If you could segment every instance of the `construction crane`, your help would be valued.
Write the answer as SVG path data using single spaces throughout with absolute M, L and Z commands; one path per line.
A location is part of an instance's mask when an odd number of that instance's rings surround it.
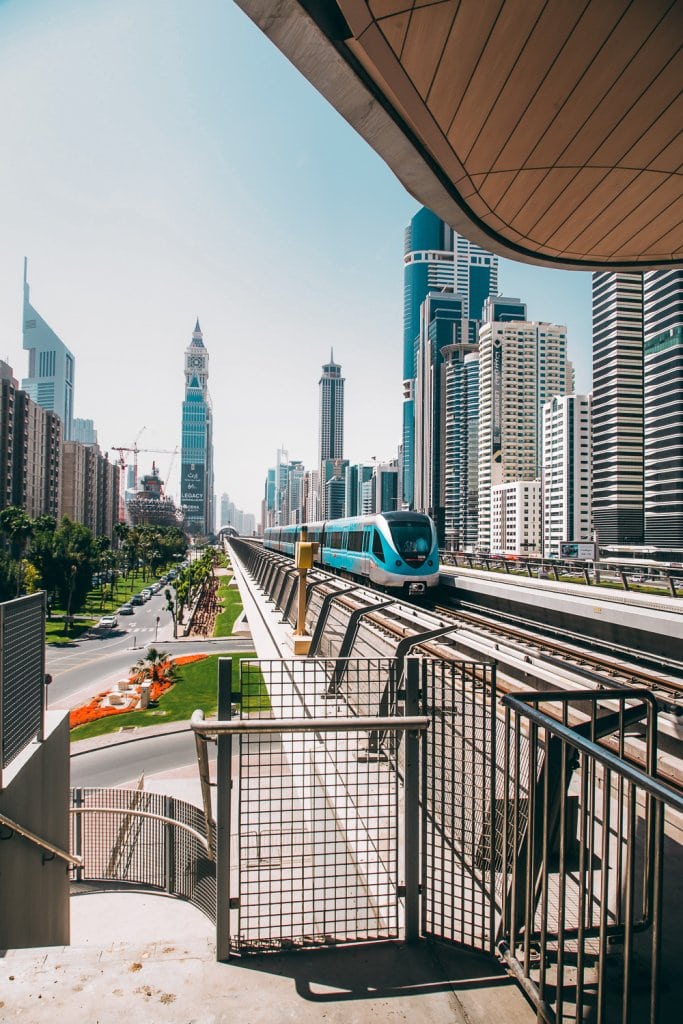
M 118 461 L 119 467 L 121 474 L 121 482 L 120 493 L 123 494 L 125 489 L 124 473 L 128 463 L 123 452 L 134 452 L 134 489 L 137 489 L 137 452 L 139 451 L 137 443 L 145 430 L 147 426 L 143 426 L 138 432 L 131 446 L 112 446 L 111 450 L 119 452 Z
M 126 452 L 133 452 L 133 466 L 134 470 L 133 479 L 133 490 L 137 491 L 138 483 L 138 453 L 155 453 L 170 454 L 175 458 L 178 451 L 178 447 L 172 450 L 168 449 L 150 449 L 138 447 L 136 438 L 132 446 L 112 446 L 112 450 L 119 452 L 118 460 L 120 469 L 123 473 L 129 463 L 124 454 Z

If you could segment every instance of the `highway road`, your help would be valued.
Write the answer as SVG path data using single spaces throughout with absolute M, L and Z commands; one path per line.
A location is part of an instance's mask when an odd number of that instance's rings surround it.
M 127 677 L 130 669 L 143 655 L 149 644 L 174 654 L 187 654 L 201 652 L 216 653 L 253 650 L 253 643 L 246 638 L 217 642 L 174 640 L 171 614 L 165 608 L 166 601 L 161 591 L 143 605 L 136 607 L 134 616 L 120 616 L 114 629 L 95 628 L 67 646 L 58 647 L 48 645 L 46 652 L 46 671 L 53 677 L 48 689 L 48 707 L 55 709 L 70 709 L 83 703 L 91 696 Z
M 142 772 L 147 776 L 189 765 L 196 766 L 196 755 L 194 735 L 189 729 L 185 732 L 166 735 L 148 736 L 84 753 L 71 753 L 71 786 L 117 787 L 136 784 Z

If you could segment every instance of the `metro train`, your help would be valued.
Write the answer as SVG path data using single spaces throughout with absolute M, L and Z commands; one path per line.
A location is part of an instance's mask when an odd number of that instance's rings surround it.
M 373 515 L 345 518 L 307 524 L 267 528 L 264 535 L 264 548 L 294 557 L 296 542 L 305 539 L 318 544 L 315 564 L 338 573 L 368 580 L 382 589 L 418 594 L 439 583 L 439 560 L 436 530 L 433 521 L 423 513 L 398 511 Z

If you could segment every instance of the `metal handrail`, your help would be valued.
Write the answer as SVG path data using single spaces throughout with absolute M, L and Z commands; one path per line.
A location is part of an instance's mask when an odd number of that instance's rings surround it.
M 70 814 L 99 813 L 116 814 L 130 816 L 134 816 L 152 819 L 175 826 L 187 832 L 200 842 L 203 847 L 209 852 L 209 844 L 202 834 L 190 826 L 174 818 L 156 813 L 127 808 L 116 808 L 104 806 L 83 806 L 70 808 Z M 78 857 L 78 864 L 82 866 L 82 860 Z
M 380 729 L 406 731 L 412 730 L 426 731 L 431 724 L 429 716 L 379 716 L 299 718 L 215 720 L 205 721 L 203 712 L 199 709 L 193 713 L 190 722 L 191 727 L 195 733 L 206 735 L 295 732 L 338 732 L 371 731 Z
M 536 693 L 522 696 L 507 694 L 502 698 L 504 704 L 564 741 L 641 788 L 652 797 L 683 813 L 683 795 L 669 785 L 643 771 L 602 746 L 593 742 L 534 707 L 530 706 L 526 701 L 551 700 L 555 697 Z M 602 694 L 598 691 L 595 696 L 602 699 Z
M 0 823 L 4 825 L 14 832 L 55 856 L 59 857 L 74 867 L 81 867 L 83 863 L 82 858 L 76 855 L 73 855 L 62 849 L 48 840 L 44 839 L 25 827 L 14 821 L 0 812 Z

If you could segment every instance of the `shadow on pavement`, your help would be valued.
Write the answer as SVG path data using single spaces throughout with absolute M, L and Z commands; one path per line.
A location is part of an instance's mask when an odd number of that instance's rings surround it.
M 440 992 L 463 991 L 485 987 L 514 987 L 514 980 L 490 957 L 421 941 L 409 946 L 397 943 L 370 944 L 339 949 L 326 949 L 279 954 L 257 955 L 231 959 L 229 964 L 248 970 L 288 977 L 294 981 L 297 993 L 303 999 L 320 1003 L 424 995 Z

